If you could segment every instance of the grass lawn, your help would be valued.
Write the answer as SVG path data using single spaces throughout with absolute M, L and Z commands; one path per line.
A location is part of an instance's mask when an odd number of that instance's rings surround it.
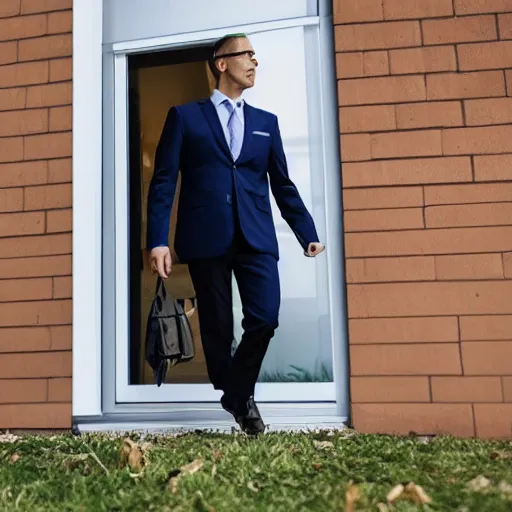
M 103 435 L 58 435 L 50 437 L 26 436 L 16 439 L 11 435 L 0 436 L 0 511 L 184 511 L 244 511 L 378 511 L 512 511 L 512 445 L 508 442 L 489 442 L 438 437 L 431 439 L 422 438 L 362 435 L 346 432 L 270 433 L 255 439 L 236 434 L 193 433 L 174 436 L 153 435 L 140 438 L 136 435 L 118 437 Z M 426 504 L 417 505 L 415 499 Z

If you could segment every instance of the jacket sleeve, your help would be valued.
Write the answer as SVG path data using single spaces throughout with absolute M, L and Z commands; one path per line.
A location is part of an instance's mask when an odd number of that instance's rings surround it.
M 319 242 L 318 236 L 314 222 L 301 197 L 295 185 L 289 177 L 286 157 L 284 151 L 277 116 L 273 119 L 275 124 L 272 138 L 272 143 L 269 161 L 269 176 L 271 189 L 279 209 L 283 218 L 288 224 L 294 233 L 302 248 L 306 251 L 310 243 Z
M 156 151 L 155 156 L 154 172 L 150 184 L 147 205 L 147 236 L 146 245 L 149 250 L 157 246 L 168 246 L 170 219 L 171 211 L 175 195 L 180 162 L 180 158 L 183 136 L 179 114 L 176 108 L 172 107 L 168 113 Z

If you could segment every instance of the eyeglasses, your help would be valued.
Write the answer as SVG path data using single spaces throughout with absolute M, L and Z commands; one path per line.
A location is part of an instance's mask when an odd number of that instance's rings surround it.
M 233 57 L 245 55 L 248 55 L 250 59 L 254 58 L 255 54 L 255 52 L 250 50 L 245 50 L 247 51 L 242 51 L 224 54 L 214 56 L 212 60 L 216 60 L 222 58 Z

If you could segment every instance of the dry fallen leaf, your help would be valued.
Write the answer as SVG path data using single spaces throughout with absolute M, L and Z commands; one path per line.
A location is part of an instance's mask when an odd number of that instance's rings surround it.
M 330 449 L 334 448 L 334 444 L 332 442 L 328 441 L 321 441 L 313 440 L 313 443 L 316 448 L 321 450 L 326 449 Z
M 13 434 L 12 435 L 8 429 L 4 434 L 0 434 L 0 444 L 3 443 L 14 443 L 20 439 L 19 437 Z
M 183 476 L 188 474 L 192 474 L 200 470 L 203 466 L 203 462 L 201 459 L 197 459 L 192 462 L 177 469 L 170 472 L 170 478 L 168 483 L 168 487 L 170 491 L 174 494 L 176 494 L 178 489 L 178 484 L 179 478 Z M 214 469 L 212 469 L 212 477 L 214 474 L 213 472 L 216 467 L 214 465 Z
M 22 457 L 17 453 L 13 453 L 10 458 L 10 462 L 14 464 L 15 463 Z
M 355 504 L 359 501 L 360 497 L 360 492 L 358 487 L 354 484 L 350 483 L 345 495 L 346 502 L 345 509 L 346 512 L 355 512 L 356 508 L 355 509 Z
M 319 470 L 322 468 L 322 464 L 320 463 L 313 463 L 312 465 L 314 469 L 318 471 Z
M 497 451 L 493 451 L 492 453 L 491 451 L 490 458 L 493 460 L 507 460 L 512 459 L 512 452 Z
M 177 477 L 173 477 L 169 479 L 168 487 L 172 494 L 176 494 L 178 490 L 178 479 Z
M 386 504 L 382 503 L 378 503 L 377 506 L 379 512 L 389 512 L 390 510 L 388 506 Z
M 414 502 L 416 504 L 426 504 L 431 503 L 431 499 L 425 492 L 421 486 L 417 485 L 413 482 L 409 482 L 405 487 L 401 484 L 394 487 L 387 496 L 388 502 L 392 503 L 398 500 L 406 500 Z
M 501 481 L 498 485 L 498 490 L 502 493 L 512 497 L 512 485 L 504 481 Z
M 468 483 L 468 486 L 470 490 L 477 492 L 483 492 L 485 493 L 491 485 L 491 481 L 482 475 L 479 475 Z
M 125 438 L 123 446 L 121 450 L 121 462 L 124 467 L 127 463 L 131 470 L 138 473 L 142 471 L 147 464 L 146 454 L 146 450 L 150 448 L 149 442 L 144 444 L 145 445 L 140 446 L 129 438 Z
M 188 464 L 181 467 L 180 470 L 181 474 L 191 474 L 195 473 L 201 469 L 203 465 L 203 461 L 201 459 L 197 459 L 192 462 Z

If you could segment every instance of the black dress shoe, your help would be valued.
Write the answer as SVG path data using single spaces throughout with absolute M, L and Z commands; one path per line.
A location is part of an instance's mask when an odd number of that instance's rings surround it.
M 221 404 L 224 409 L 231 414 L 232 414 L 242 431 L 248 435 L 256 435 L 264 432 L 265 427 L 257 406 L 252 396 L 244 401 L 239 401 L 225 394 L 221 397 Z

